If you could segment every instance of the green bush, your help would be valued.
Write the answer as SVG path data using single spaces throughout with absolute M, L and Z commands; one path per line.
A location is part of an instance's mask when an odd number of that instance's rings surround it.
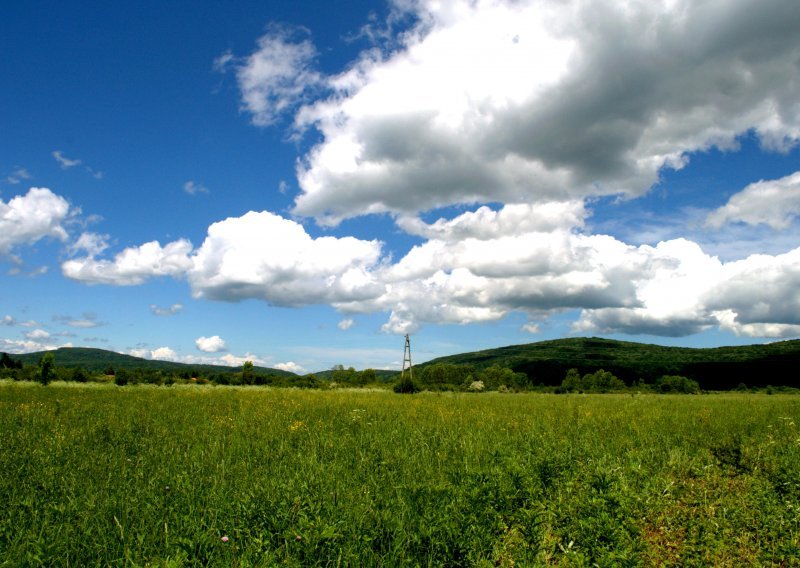
M 659 391 L 663 393 L 671 393 L 694 394 L 700 391 L 698 382 L 683 376 L 673 375 L 665 375 L 656 381 L 656 386 Z

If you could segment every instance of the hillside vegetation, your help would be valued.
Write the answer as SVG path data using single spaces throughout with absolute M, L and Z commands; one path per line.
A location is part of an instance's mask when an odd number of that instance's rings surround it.
M 784 341 L 770 344 L 708 348 L 669 347 L 597 338 L 570 338 L 490 349 L 438 358 L 414 367 L 414 383 L 402 392 L 421 390 L 518 390 L 554 389 L 558 392 L 610 392 L 633 388 L 641 391 L 688 392 L 776 387 L 800 388 L 797 371 L 800 366 L 800 340 Z M 161 384 L 165 381 L 196 379 L 220 384 L 242 384 L 311 387 L 347 386 L 351 387 L 386 386 L 397 382 L 398 371 L 365 369 L 360 371 L 339 364 L 332 369 L 301 377 L 278 369 L 251 366 L 246 372 L 243 368 L 212 365 L 191 365 L 173 362 L 149 360 L 98 349 L 84 348 L 62 348 L 54 351 L 4 357 L 27 367 L 12 377 L 23 380 L 36 380 L 37 367 L 46 353 L 52 354 L 57 379 L 70 380 L 70 372 L 80 369 L 96 375 L 101 373 L 130 375 L 127 380 L 119 380 L 118 384 L 145 382 Z
M 439 364 L 467 366 L 480 370 L 492 367 L 508 368 L 517 373 L 523 373 L 533 385 L 560 385 L 569 370 L 574 368 L 581 374 L 608 371 L 630 386 L 639 381 L 652 384 L 665 375 L 680 375 L 695 381 L 705 390 L 729 390 L 744 384 L 750 387 L 781 386 L 800 387 L 797 370 L 800 366 L 800 340 L 783 341 L 769 344 L 710 348 L 670 347 L 597 338 L 570 338 L 490 349 L 438 358 L 418 366 L 421 372 L 425 367 Z
M 102 349 L 75 347 L 65 347 L 53 351 L 56 366 L 69 368 L 80 367 L 91 372 L 102 372 L 109 368 L 130 370 L 145 369 L 176 373 L 183 371 L 201 371 L 205 373 L 233 373 L 238 371 L 242 368 L 221 365 L 189 364 L 168 361 L 145 359 Z M 35 352 L 21 355 L 13 355 L 12 358 L 25 364 L 36 365 L 46 352 Z M 271 368 L 254 366 L 253 371 L 288 377 L 296 375 L 292 372 Z

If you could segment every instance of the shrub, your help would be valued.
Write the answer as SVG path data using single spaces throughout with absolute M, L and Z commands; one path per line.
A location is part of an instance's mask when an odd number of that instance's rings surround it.
M 414 382 L 409 375 L 403 375 L 398 382 L 394 385 L 393 389 L 395 393 L 406 394 L 413 394 L 419 391 L 418 386 Z
M 485 386 L 483 381 L 479 380 L 476 380 L 471 383 L 467 389 L 471 392 L 481 392 L 485 390 Z
M 699 386 L 698 382 L 683 376 L 673 375 L 664 375 L 656 383 L 657 389 L 663 393 L 678 393 L 691 394 L 699 392 Z

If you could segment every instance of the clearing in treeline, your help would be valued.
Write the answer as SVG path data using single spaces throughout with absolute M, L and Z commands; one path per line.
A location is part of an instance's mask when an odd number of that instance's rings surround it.
M 798 566 L 800 549 L 800 398 L 781 394 L 653 395 L 507 394 L 429 393 L 403 397 L 384 390 L 313 390 L 196 386 L 116 388 L 112 385 L 54 383 L 49 386 L 0 381 L 0 565 L 17 566 L 416 566 Z

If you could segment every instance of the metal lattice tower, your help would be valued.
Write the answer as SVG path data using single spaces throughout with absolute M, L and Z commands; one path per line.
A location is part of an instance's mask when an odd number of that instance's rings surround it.
M 405 336 L 405 342 L 403 363 L 401 375 L 401 378 L 405 378 L 406 370 L 408 370 L 409 378 L 413 380 L 413 375 L 411 357 L 410 339 L 408 333 Z

